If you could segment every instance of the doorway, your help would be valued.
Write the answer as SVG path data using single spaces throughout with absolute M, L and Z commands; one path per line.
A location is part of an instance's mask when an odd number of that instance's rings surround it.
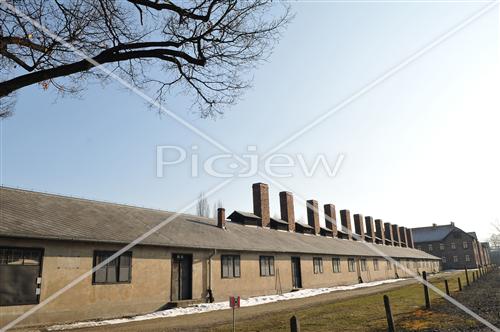
M 172 266 L 171 297 L 172 301 L 187 300 L 192 299 L 192 254 L 173 254 L 172 259 Z
M 43 249 L 27 248 L 9 248 L 5 247 L 0 249 L 0 285 L 0 306 L 24 305 L 31 304 L 35 304 L 39 303 L 40 289 L 40 283 L 41 269 L 43 253 Z
M 302 288 L 301 274 L 300 257 L 293 257 L 291 258 L 292 278 L 292 285 L 294 289 Z

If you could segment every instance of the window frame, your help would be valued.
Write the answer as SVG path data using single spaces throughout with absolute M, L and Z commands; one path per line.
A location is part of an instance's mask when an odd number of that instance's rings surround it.
M 341 258 L 339 257 L 332 257 L 332 267 L 333 273 L 341 273 Z M 335 268 L 338 267 L 337 269 Z
M 348 258 L 348 272 L 356 272 L 356 266 L 355 259 L 353 258 Z M 352 269 L 351 266 L 351 262 L 352 264 Z
M 19 264 L 11 264 L 7 263 L 8 259 L 7 257 L 6 261 L 7 262 L 2 264 L 2 262 L 0 259 L 0 265 L 11 266 L 40 266 L 40 270 L 41 270 L 43 262 L 44 252 L 44 248 L 36 247 L 26 247 L 6 246 L 0 246 L 0 250 L 18 250 L 22 251 L 22 262 Z M 40 253 L 40 255 L 38 259 L 38 264 L 25 264 L 25 253 L 28 251 L 36 251 Z
M 260 276 L 263 277 L 275 276 L 275 260 L 274 256 L 270 256 L 262 255 L 263 256 L 259 256 L 259 266 Z M 263 267 L 262 263 L 263 261 L 267 261 L 267 269 L 265 274 L 263 274 Z M 234 266 L 234 261 L 233 264 Z M 240 273 L 241 275 L 241 270 Z
M 439 246 L 441 251 L 445 250 L 445 244 L 444 243 L 440 243 Z
M 456 250 L 456 243 L 455 242 L 451 242 L 450 247 L 452 250 Z
M 463 245 L 462 243 L 463 247 L 463 249 L 468 249 L 469 247 L 469 243 L 467 241 L 463 241 Z
M 459 261 L 458 255 L 454 255 L 453 257 L 453 261 L 454 263 L 458 263 Z
M 466 254 L 468 255 L 465 255 L 465 260 L 466 262 L 470 262 L 471 260 L 470 255 Z
M 433 244 L 428 244 L 428 250 L 429 252 L 433 251 Z
M 313 273 L 316 274 L 320 274 L 324 273 L 323 264 L 323 258 L 321 257 L 313 257 Z
M 368 270 L 367 263 L 367 262 L 366 258 L 361 258 L 360 261 L 360 271 L 364 272 Z
M 225 255 L 221 255 L 221 279 L 229 279 L 240 278 L 241 276 L 241 260 L 240 255 L 232 254 L 223 254 Z M 224 260 L 228 258 L 231 258 L 232 264 L 232 275 L 230 276 L 224 276 Z M 235 259 L 237 258 L 238 264 L 238 269 L 236 269 Z M 238 270 L 238 275 L 236 275 L 236 270 Z
M 130 284 L 132 281 L 132 266 L 133 268 L 132 260 L 133 254 L 132 256 L 132 251 L 127 251 L 118 256 L 111 261 L 101 267 L 106 269 L 106 280 L 107 278 L 107 272 L 108 266 L 111 262 L 116 261 L 115 273 L 116 281 L 106 281 L 104 282 L 96 281 L 96 273 L 99 269 L 94 271 L 92 274 L 92 285 L 101 285 L 124 284 Z M 128 279 L 125 281 L 120 281 L 120 271 L 121 257 L 129 257 L 129 262 Z M 97 260 L 98 255 L 109 255 L 104 260 L 115 254 L 118 251 L 102 250 L 94 250 L 93 255 L 93 269 L 98 265 Z

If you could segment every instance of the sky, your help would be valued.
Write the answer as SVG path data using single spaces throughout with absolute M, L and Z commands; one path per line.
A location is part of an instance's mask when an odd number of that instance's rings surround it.
M 300 199 L 317 199 L 321 205 L 333 202 L 337 207 L 410 227 L 453 222 L 466 231 L 476 231 L 482 241 L 493 232 L 491 224 L 499 219 L 500 157 L 498 150 L 500 139 L 499 48 L 499 10 L 498 5 L 460 29 L 456 28 L 488 4 L 481 2 L 443 3 L 389 2 L 367 3 L 300 2 L 291 4 L 295 16 L 269 59 L 253 72 L 253 84 L 240 101 L 217 120 L 201 119 L 190 109 L 192 99 L 184 94 L 170 95 L 166 108 L 241 158 L 253 146 L 259 158 L 278 145 L 277 154 L 286 154 L 297 166 L 280 169 L 280 174 L 291 173 L 289 177 L 272 177 L 273 183 L 259 176 L 233 177 L 229 183 L 208 197 L 209 202 L 222 201 L 227 211 L 238 210 L 252 211 L 251 183 L 266 182 L 270 185 L 271 215 L 279 215 L 278 193 L 285 189 L 296 194 L 296 216 L 305 221 L 306 210 Z M 195 200 L 200 192 L 207 192 L 227 179 L 214 176 L 203 170 L 202 164 L 223 151 L 174 119 L 151 110 L 143 99 L 115 83 L 104 85 L 94 83 L 78 97 L 58 97 L 50 88 L 47 92 L 35 85 L 19 92 L 14 115 L 1 122 L 1 183 L 6 186 L 175 211 L 181 210 Z M 163 166 L 163 177 L 157 175 L 157 146 L 175 146 L 185 150 L 185 162 Z M 338 162 L 338 171 L 333 177 L 321 169 L 308 176 L 300 166 L 300 159 L 310 166 L 320 155 L 332 166 Z M 227 158 L 216 162 L 218 169 L 230 170 L 234 161 Z M 173 149 L 168 150 L 162 160 L 172 162 L 176 157 Z M 351 101 L 336 112 L 331 111 L 345 100 Z M 193 165 L 198 165 L 198 176 L 191 176 Z M 298 137 L 281 147 L 293 134 Z M 441 37 L 454 30 L 448 39 Z M 415 60 L 399 67 L 407 59 Z

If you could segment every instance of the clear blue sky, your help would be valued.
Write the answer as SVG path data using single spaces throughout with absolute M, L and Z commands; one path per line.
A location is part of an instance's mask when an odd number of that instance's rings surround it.
M 332 165 L 340 152 L 346 155 L 337 177 L 332 178 L 321 172 L 310 178 L 294 168 L 294 177 L 279 180 L 305 198 L 316 198 L 320 204 L 333 203 L 342 208 L 411 227 L 454 221 L 466 231 L 476 231 L 482 240 L 492 231 L 490 224 L 499 218 L 500 158 L 498 152 L 499 132 L 499 12 L 498 6 L 336 114 L 326 119 L 279 152 L 292 154 L 301 153 L 309 160 L 324 153 Z M 168 108 L 235 152 L 245 153 L 248 145 L 255 145 L 260 152 L 267 151 L 414 53 L 482 8 L 484 3 L 461 3 L 346 4 L 317 2 L 292 4 L 296 15 L 270 59 L 254 72 L 253 87 L 244 94 L 244 99 L 216 121 L 200 119 L 189 110 L 190 98 L 181 94 L 169 97 Z M 19 93 L 14 116 L 1 122 L 1 180 L 3 185 L 176 211 L 191 201 L 202 191 L 206 191 L 222 180 L 204 174 L 192 179 L 189 162 L 168 168 L 164 178 L 156 178 L 156 145 L 198 146 L 201 161 L 219 150 L 169 117 L 161 117 L 147 108 L 143 100 L 115 84 L 105 85 L 93 84 L 77 98 L 57 98 L 55 93 L 30 86 Z M 213 202 L 222 200 L 227 210 L 251 210 L 251 183 L 263 180 L 257 177 L 236 180 L 209 199 Z M 272 214 L 278 213 L 278 189 L 271 185 Z M 296 204 L 296 215 L 305 216 L 305 208 Z

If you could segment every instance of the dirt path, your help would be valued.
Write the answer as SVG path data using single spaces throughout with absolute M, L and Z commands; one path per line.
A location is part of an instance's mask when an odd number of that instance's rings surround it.
M 363 288 L 347 291 L 340 291 L 307 298 L 283 301 L 238 309 L 237 314 L 238 321 L 251 319 L 254 320 L 268 318 L 274 314 L 283 312 L 292 313 L 296 311 L 325 303 L 378 293 L 403 287 L 407 285 L 416 283 L 414 279 L 410 279 L 391 284 L 386 284 L 367 288 Z M 143 321 L 89 328 L 78 329 L 72 330 L 77 332 L 88 331 L 191 331 L 201 331 L 218 325 L 230 323 L 232 319 L 232 314 L 231 310 L 222 310 L 205 313 L 166 318 L 161 318 Z

